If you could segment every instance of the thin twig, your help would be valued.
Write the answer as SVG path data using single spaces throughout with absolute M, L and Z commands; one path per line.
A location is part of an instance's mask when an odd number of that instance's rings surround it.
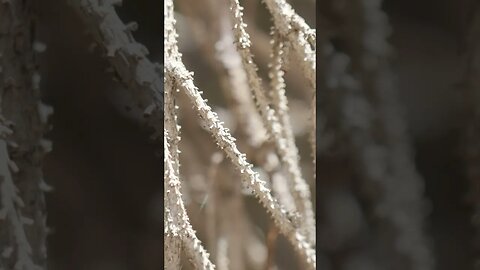
M 300 66 L 310 84 L 312 91 L 311 119 L 312 127 L 309 138 L 311 147 L 311 153 L 314 159 L 313 160 L 314 166 L 316 161 L 316 75 L 316 31 L 311 29 L 302 17 L 297 14 L 291 6 L 284 0 L 263 0 L 273 17 L 275 27 L 278 31 L 288 42 L 293 51 L 300 60 Z
M 305 237 L 296 230 L 288 218 L 286 212 L 271 195 L 269 189 L 265 186 L 265 182 L 259 179 L 258 173 L 254 172 L 251 164 L 246 161 L 246 157 L 237 148 L 234 142 L 235 140 L 219 120 L 217 114 L 211 111 L 211 109 L 206 103 L 199 93 L 193 82 L 191 75 L 185 68 L 182 63 L 171 63 L 175 66 L 173 68 L 169 63 L 166 67 L 166 78 L 176 82 L 178 86 L 191 100 L 198 114 L 205 125 L 210 127 L 210 131 L 216 140 L 218 146 L 225 151 L 226 155 L 240 172 L 244 180 L 250 187 L 263 205 L 270 213 L 284 235 L 288 237 L 292 244 L 311 267 L 315 267 L 315 252 L 306 241 Z
M 304 233 L 307 235 L 310 242 L 315 246 L 315 223 L 310 199 L 311 197 L 309 188 L 302 176 L 299 163 L 299 157 L 298 150 L 296 146 L 289 115 L 288 102 L 285 91 L 284 70 L 288 51 L 285 47 L 285 44 L 281 35 L 273 27 L 272 34 L 273 38 L 272 43 L 272 60 L 269 74 L 270 80 L 270 90 L 275 111 L 281 124 L 282 132 L 282 136 L 286 142 L 286 147 L 280 151 L 283 159 L 288 163 L 287 168 L 290 178 L 294 181 L 288 181 L 292 193 L 295 201 L 295 204 L 305 220 L 303 223 L 302 221 Z
M 286 167 L 290 178 L 290 183 L 294 197 L 297 209 L 303 217 L 302 222 L 302 229 L 310 243 L 315 243 L 315 222 L 312 207 L 309 187 L 301 174 L 298 162 L 298 156 L 296 152 L 291 153 L 292 148 L 285 137 L 282 133 L 282 127 L 276 114 L 269 104 L 269 101 L 262 86 L 262 82 L 257 73 L 258 68 L 254 62 L 253 57 L 250 51 L 250 39 L 249 35 L 246 31 L 246 25 L 243 21 L 243 9 L 237 0 L 231 0 L 231 11 L 237 48 L 240 54 L 244 68 L 246 71 L 248 80 L 251 90 L 256 98 L 258 107 L 260 111 L 265 126 L 272 137 L 281 158 L 282 162 Z M 278 75 L 278 71 L 273 75 Z
M 166 55 L 167 59 L 171 59 L 165 66 L 165 71 L 166 80 L 171 80 L 175 85 L 189 97 L 194 106 L 194 108 L 205 126 L 207 126 L 214 137 L 218 146 L 226 153 L 226 155 L 240 172 L 244 180 L 253 191 L 263 205 L 272 216 L 280 230 L 291 242 L 294 247 L 305 261 L 310 268 L 315 268 L 315 252 L 305 240 L 305 237 L 296 229 L 288 218 L 284 209 L 272 196 L 269 189 L 265 186 L 265 182 L 260 180 L 258 173 L 254 172 L 251 164 L 246 161 L 246 157 L 236 147 L 235 140 L 219 120 L 217 114 L 212 111 L 200 94 L 193 82 L 192 74 L 188 72 L 181 61 L 172 61 L 176 58 Z M 170 29 L 169 33 L 172 39 L 176 39 L 176 32 L 174 26 L 175 18 L 167 18 L 165 28 Z M 168 7 L 173 10 L 173 3 L 166 1 Z
M 308 26 L 302 17 L 295 13 L 294 9 L 284 0 L 263 0 L 274 19 L 275 26 L 281 34 L 288 40 L 299 59 L 301 59 L 301 67 L 311 85 L 312 89 L 316 90 L 316 78 L 315 74 L 316 66 L 316 60 L 315 45 L 316 39 L 315 31 Z
M 209 255 L 205 250 L 196 235 L 191 225 L 183 203 L 181 191 L 181 185 L 178 174 L 177 174 L 174 166 L 175 162 L 173 157 L 170 152 L 170 148 L 169 141 L 172 142 L 166 129 L 164 131 L 164 152 L 165 174 L 165 180 L 166 184 L 165 191 L 166 202 L 165 209 L 166 214 L 165 227 L 168 227 L 174 237 L 178 237 L 182 240 L 184 248 L 187 254 L 191 259 L 192 264 L 198 269 L 215 269 L 215 266 L 209 261 Z

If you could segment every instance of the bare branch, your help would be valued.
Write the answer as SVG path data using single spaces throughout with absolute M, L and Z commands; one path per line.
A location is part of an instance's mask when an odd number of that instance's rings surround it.
M 133 96 L 140 109 L 144 110 L 148 118 L 150 124 L 156 131 L 158 136 L 162 132 L 163 106 L 163 88 L 161 75 L 162 69 L 158 63 L 153 63 L 147 58 L 148 52 L 147 48 L 135 41 L 131 32 L 135 29 L 123 23 L 116 13 L 114 5 L 122 2 L 120 1 L 78 0 L 73 0 L 69 2 L 74 6 L 86 23 L 92 33 L 94 38 L 106 53 L 106 58 L 114 68 L 125 87 L 134 93 Z

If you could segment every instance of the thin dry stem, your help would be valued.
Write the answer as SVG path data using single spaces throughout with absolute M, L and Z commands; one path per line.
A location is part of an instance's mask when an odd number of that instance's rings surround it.
M 215 266 L 210 262 L 208 253 L 206 252 L 191 226 L 182 198 L 181 189 L 181 185 L 178 174 L 176 172 L 174 165 L 175 164 L 174 159 L 170 152 L 170 143 L 168 143 L 173 141 L 169 137 L 168 131 L 165 128 L 164 133 L 164 145 L 165 181 L 165 194 L 166 200 L 165 211 L 166 213 L 165 226 L 174 237 L 178 237 L 182 240 L 183 246 L 193 265 L 198 269 L 215 269 Z M 177 247 L 172 247 L 175 251 Z M 171 247 L 166 247 L 166 249 L 170 249 Z
M 315 268 L 315 252 L 305 240 L 304 236 L 296 230 L 288 218 L 285 211 L 272 196 L 269 189 L 265 186 L 265 182 L 260 180 L 258 173 L 254 172 L 251 164 L 246 161 L 246 157 L 236 147 L 235 140 L 219 120 L 217 114 L 212 111 L 200 94 L 193 82 L 192 74 L 188 72 L 182 62 L 178 61 L 171 61 L 165 64 L 165 73 L 166 79 L 174 82 L 174 85 L 188 95 L 194 106 L 204 125 L 208 127 L 220 148 L 225 151 L 226 155 L 240 172 L 245 181 L 250 187 L 263 205 L 271 214 L 280 230 L 291 242 L 301 256 L 312 269 Z M 174 39 L 176 35 L 174 24 L 174 18 L 169 18 L 165 27 L 171 29 L 170 34 Z M 168 7 L 173 9 L 173 5 L 170 1 L 166 1 Z M 173 57 L 169 58 L 167 55 L 167 59 L 174 59 Z
M 288 237 L 292 243 L 298 250 L 304 259 L 308 262 L 310 266 L 315 266 L 314 250 L 305 241 L 305 237 L 298 232 L 287 217 L 286 212 L 271 195 L 269 189 L 265 186 L 265 182 L 260 180 L 258 174 L 252 170 L 252 165 L 246 161 L 245 155 L 238 150 L 234 142 L 235 140 L 219 120 L 217 114 L 211 111 L 211 109 L 202 98 L 197 89 L 193 84 L 193 80 L 190 73 L 185 69 L 181 63 L 177 63 L 175 68 L 166 65 L 167 71 L 166 75 L 168 79 L 176 80 L 179 88 L 189 96 L 197 112 L 205 125 L 209 127 L 220 148 L 224 150 L 227 156 L 233 163 L 240 172 L 247 183 L 252 189 L 264 207 L 269 211 L 284 235 Z
M 181 9 L 185 14 L 193 32 L 196 40 L 201 46 L 202 55 L 216 72 L 218 76 L 229 106 L 233 112 L 238 126 L 237 132 L 239 132 L 238 136 L 242 139 L 245 137 L 248 145 L 254 148 L 260 147 L 267 140 L 266 131 L 262 124 L 262 121 L 253 101 L 247 80 L 247 76 L 242 64 L 241 58 L 234 44 L 234 38 L 231 30 L 232 26 L 228 15 L 227 8 L 228 4 L 222 0 L 217 0 L 207 9 L 212 9 L 219 13 L 214 16 L 206 18 L 208 25 L 218 25 L 216 34 L 201 34 L 207 32 L 199 17 L 198 12 L 193 12 L 196 7 L 197 3 L 193 6 L 189 1 L 179 1 L 179 5 Z
M 250 49 L 251 43 L 249 34 L 246 31 L 246 25 L 243 20 L 243 6 L 242 8 L 237 0 L 231 0 L 231 14 L 234 32 L 236 46 L 242 60 L 242 63 L 247 75 L 248 83 L 253 94 L 256 99 L 258 108 L 261 114 L 265 126 L 271 136 L 280 136 L 281 131 L 281 127 L 273 109 L 269 106 L 269 101 L 262 86 L 262 79 L 257 75 L 258 68 L 253 59 Z
M 231 0 L 231 11 L 237 48 L 240 54 L 244 68 L 246 71 L 249 84 L 252 91 L 257 100 L 257 104 L 262 116 L 263 122 L 269 133 L 273 138 L 277 149 L 290 177 L 290 182 L 297 209 L 304 218 L 302 224 L 302 232 L 306 235 L 309 242 L 315 243 L 315 221 L 311 201 L 311 197 L 309 188 L 302 176 L 299 166 L 297 153 L 291 152 L 292 148 L 282 132 L 282 127 L 278 118 L 274 110 L 270 107 L 268 98 L 266 97 L 261 80 L 257 73 L 258 68 L 253 61 L 253 57 L 250 51 L 250 40 L 249 35 L 246 31 L 246 25 L 243 21 L 243 15 L 242 8 L 237 0 Z
M 301 67 L 306 77 L 309 81 L 313 90 L 316 90 L 316 64 L 315 41 L 316 43 L 315 31 L 308 26 L 302 17 L 295 13 L 294 9 L 284 0 L 263 0 L 274 19 L 274 23 L 280 34 L 288 40 L 292 47 L 295 53 L 301 61 Z
M 316 121 L 316 41 L 316 31 L 311 29 L 302 17 L 298 15 L 292 7 L 284 0 L 263 0 L 273 17 L 275 26 L 278 31 L 288 42 L 293 51 L 300 60 L 300 66 L 310 84 L 313 93 L 312 98 L 311 115 L 312 127 L 309 138 L 311 147 L 311 153 L 313 157 L 313 162 L 315 165 L 316 159 L 316 129 L 315 125 Z
M 254 147 L 258 147 L 266 141 L 266 132 L 259 115 L 257 112 L 250 93 L 248 82 L 247 75 L 243 68 L 241 58 L 234 45 L 234 39 L 231 30 L 231 24 L 224 14 L 221 18 L 222 27 L 221 30 L 221 38 L 220 42 L 221 46 L 217 46 L 217 52 L 218 58 L 222 64 L 227 69 L 230 85 L 230 91 L 233 102 L 232 106 L 239 123 L 243 130 L 245 131 L 249 144 Z
M 301 175 L 298 150 L 296 146 L 289 115 L 288 102 L 285 91 L 284 68 L 286 61 L 286 54 L 288 50 L 285 49 L 285 44 L 275 28 L 272 31 L 273 38 L 272 43 L 272 58 L 271 69 L 269 74 L 270 80 L 270 88 L 274 108 L 281 125 L 283 138 L 286 142 L 286 147 L 282 147 L 280 151 L 282 159 L 287 165 L 287 169 L 291 179 L 292 180 L 288 182 L 295 201 L 295 204 L 302 215 L 305 219 L 305 222 L 302 222 L 304 233 L 307 235 L 310 242 L 315 246 L 315 224 L 312 207 L 310 199 L 311 197 L 309 187 Z

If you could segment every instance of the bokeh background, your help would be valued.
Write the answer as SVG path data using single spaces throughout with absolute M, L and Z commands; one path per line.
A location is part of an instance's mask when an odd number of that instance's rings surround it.
M 476 224 L 478 192 L 474 170 L 478 172 L 478 159 L 472 162 L 471 157 L 478 156 L 478 133 L 467 134 L 467 130 L 478 123 L 478 116 L 475 121 L 473 110 L 478 107 L 478 87 L 472 86 L 471 82 L 478 80 L 478 71 L 474 68 L 470 75 L 467 66 L 473 62 L 472 51 L 479 50 L 475 40 L 479 33 L 475 29 L 475 15 L 478 11 L 478 1 L 402 1 L 388 0 L 381 4 L 388 17 L 391 34 L 388 40 L 393 50 L 390 64 L 398 92 L 397 102 L 402 106 L 404 119 L 407 124 L 407 133 L 414 151 L 414 160 L 416 168 L 422 178 L 425 216 L 424 233 L 435 261 L 434 269 L 476 269 L 478 265 L 478 228 Z M 317 175 L 319 230 L 325 232 L 319 242 L 322 269 L 402 269 L 402 264 L 385 261 L 375 249 L 378 233 L 383 225 L 379 224 L 368 205 L 369 197 L 361 193 L 361 170 L 342 145 L 332 144 L 319 151 Z M 318 1 L 317 8 L 318 39 L 327 38 L 330 33 L 338 33 L 347 28 L 348 20 L 344 15 L 354 10 L 348 1 Z M 345 43 L 341 38 L 328 39 L 345 52 L 357 45 Z M 398 182 L 398 192 L 402 192 L 403 182 Z M 362 1 L 370 3 L 378 1 Z

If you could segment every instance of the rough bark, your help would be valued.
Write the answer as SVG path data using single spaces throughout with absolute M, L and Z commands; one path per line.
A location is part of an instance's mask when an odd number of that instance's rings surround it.
M 0 244 L 2 255 L 0 259 L 0 269 L 9 269 L 27 270 L 36 269 L 46 269 L 46 239 L 47 235 L 44 193 L 48 188 L 44 181 L 41 167 L 44 154 L 50 150 L 50 142 L 43 139 L 43 135 L 46 130 L 48 117 L 52 110 L 41 102 L 39 85 L 40 77 L 37 71 L 36 55 L 45 49 L 44 45 L 35 40 L 35 6 L 37 1 L 22 1 L 12 0 L 0 2 L 0 113 L 1 117 L 0 160 L 1 165 L 0 178 L 1 204 L 0 231 Z

